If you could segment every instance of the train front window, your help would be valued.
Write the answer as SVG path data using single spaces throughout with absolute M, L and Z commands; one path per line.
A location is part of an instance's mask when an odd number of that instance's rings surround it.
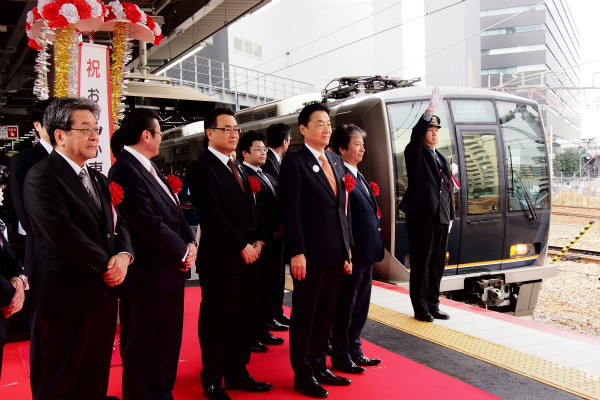
M 462 134 L 465 156 L 465 165 L 467 180 L 467 215 L 494 214 L 500 212 L 500 196 L 499 173 L 498 168 L 499 162 L 496 147 L 496 142 L 494 133 L 481 132 L 473 133 L 469 133 L 465 130 Z
M 406 218 L 404 214 L 398 207 L 406 190 L 408 182 L 406 167 L 404 157 L 404 150 L 410 139 L 413 127 L 418 121 L 426 110 L 428 106 L 428 101 L 412 101 L 414 102 L 396 103 L 388 104 L 388 116 L 391 124 L 392 150 L 393 151 L 396 176 L 396 202 L 397 218 L 400 219 Z M 442 105 L 436 110 L 435 114 L 440 118 L 442 127 L 439 130 L 438 136 L 439 138 L 436 150 L 445 155 L 449 160 L 453 160 L 453 152 L 449 129 L 448 127 L 449 119 L 446 107 Z
M 541 209 L 549 206 L 549 173 L 545 139 L 538 111 L 533 106 L 508 102 L 497 102 L 497 107 L 504 139 L 507 173 L 508 210 L 513 212 L 522 211 L 528 211 L 530 207 Z

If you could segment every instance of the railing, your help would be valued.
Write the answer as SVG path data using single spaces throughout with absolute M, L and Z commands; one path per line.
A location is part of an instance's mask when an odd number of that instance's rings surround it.
M 242 67 L 193 55 L 158 75 L 170 78 L 173 84 L 189 86 L 199 90 L 209 95 L 220 94 L 229 94 L 237 96 L 252 96 L 261 99 L 265 102 L 285 98 L 291 96 L 315 91 L 314 86 L 308 83 L 281 77 Z

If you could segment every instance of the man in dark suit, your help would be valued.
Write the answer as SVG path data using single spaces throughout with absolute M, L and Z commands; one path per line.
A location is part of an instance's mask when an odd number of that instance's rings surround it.
M 87 99 L 58 98 L 47 107 L 44 119 L 54 150 L 49 156 L 32 167 L 25 180 L 24 189 L 25 208 L 30 220 L 35 243 L 35 268 L 32 281 L 38 283 L 32 288 L 33 306 L 41 325 L 41 370 L 36 399 L 105 399 L 116 324 L 117 298 L 113 288 L 123 282 L 128 266 L 133 258 L 128 229 L 123 219 L 113 211 L 108 183 L 104 176 L 85 165 L 85 161 L 96 156 L 101 129 L 96 125 L 99 112 L 97 105 Z
M 255 381 L 245 368 L 249 361 L 253 330 L 253 315 L 256 298 L 254 283 L 258 273 L 257 260 L 264 244 L 262 230 L 256 210 L 254 196 L 243 171 L 231 158 L 231 154 L 236 148 L 239 138 L 239 131 L 232 109 L 216 108 L 205 117 L 205 127 L 208 140 L 208 149 L 200 159 L 190 167 L 189 183 L 193 204 L 199 215 L 201 235 L 198 251 L 199 265 L 197 269 L 202 290 L 202 297 L 198 326 L 203 368 L 201 378 L 205 396 L 211 399 L 231 399 L 221 384 L 224 376 L 226 389 L 265 392 L 273 387 L 268 383 Z
M 272 176 L 278 181 L 281 161 L 288 149 L 291 139 L 291 127 L 282 123 L 277 123 L 268 127 L 266 132 L 268 149 L 265 165 L 262 167 L 264 171 Z M 276 302 L 276 306 L 273 317 L 273 321 L 269 323 L 270 330 L 286 330 L 279 325 L 290 325 L 290 319 L 284 313 L 283 308 L 284 286 L 286 281 L 282 280 L 281 285 Z M 285 265 L 282 266 L 282 274 L 285 274 Z
M 434 111 L 444 99 L 437 86 L 433 90 L 428 109 L 413 128 L 410 141 L 404 150 L 408 179 L 408 186 L 399 208 L 406 213 L 406 225 L 409 238 L 410 270 L 410 295 L 416 320 L 431 322 L 435 319 L 449 319 L 449 315 L 439 309 L 439 296 L 440 284 L 445 266 L 447 241 L 449 225 L 454 218 L 454 209 L 450 165 L 447 159 L 435 149 L 438 139 L 438 131 L 441 125 L 439 117 L 433 115 Z
M 263 166 L 264 171 L 278 178 L 279 176 L 281 162 L 283 157 L 287 151 L 290 143 L 291 137 L 290 133 L 291 129 L 288 125 L 281 123 L 273 124 L 268 127 L 266 133 L 268 147 L 267 158 L 264 167 Z
M 27 279 L 23 273 L 24 271 L 12 252 L 4 235 L 6 227 L 2 221 L 0 221 L 1 226 L 0 237 L 0 375 L 2 369 L 3 347 L 6 342 L 7 337 L 5 320 L 14 314 L 21 310 L 25 298 L 24 291 L 27 285 Z
M 348 373 L 361 373 L 366 370 L 361 366 L 371 366 L 379 364 L 382 360 L 363 356 L 360 335 L 367 319 L 370 301 L 372 283 L 373 263 L 383 259 L 384 251 L 383 240 L 377 202 L 371 186 L 359 171 L 357 165 L 362 161 L 365 150 L 364 142 L 365 132 L 354 124 L 343 124 L 333 132 L 331 143 L 336 153 L 340 154 L 344 162 L 346 177 L 350 176 L 356 182 L 349 194 L 349 202 L 352 213 L 352 228 L 354 244 L 352 248 L 352 274 L 344 277 L 336 311 L 332 332 L 332 369 Z
M 258 191 L 254 190 L 256 194 L 257 208 L 263 222 L 265 234 L 265 246 L 259 259 L 260 273 L 256 290 L 259 294 L 256 317 L 256 336 L 258 343 L 253 344 L 258 349 L 267 344 L 273 345 L 282 344 L 284 340 L 271 334 L 267 325 L 272 322 L 276 309 L 281 309 L 281 304 L 278 304 L 279 292 L 283 292 L 282 288 L 284 280 L 283 245 L 281 211 L 277 194 L 277 180 L 271 175 L 264 172 L 261 167 L 265 164 L 267 153 L 264 134 L 254 131 L 250 131 L 241 138 L 239 146 L 243 159 L 243 168 L 247 175 L 259 183 Z
M 294 387 L 310 397 L 328 397 L 328 392 L 319 384 L 350 385 L 350 380 L 333 374 L 326 366 L 326 348 L 344 272 L 348 274 L 352 272 L 350 249 L 352 242 L 351 229 L 345 207 L 346 195 L 343 182 L 344 172 L 342 159 L 337 155 L 324 150 L 332 133 L 328 108 L 322 104 L 312 104 L 305 107 L 299 115 L 299 127 L 306 144 L 298 151 L 285 157 L 281 167 L 279 186 L 280 201 L 285 210 L 283 216 L 285 251 L 291 258 L 291 273 L 294 281 L 293 302 L 290 331 L 290 361 L 295 374 Z
M 20 224 L 26 235 L 25 242 L 24 266 L 25 274 L 30 280 L 33 276 L 35 247 L 30 221 L 25 209 L 23 195 L 23 185 L 27 174 L 33 165 L 45 158 L 52 152 L 52 146 L 48 133 L 43 124 L 44 111 L 54 98 L 38 101 L 32 107 L 31 114 L 34 129 L 39 139 L 36 145 L 11 157 L 9 167 L 11 172 L 9 176 L 12 201 Z M 31 335 L 29 355 L 30 367 L 30 384 L 32 393 L 36 394 L 40 370 L 40 327 L 34 311 L 30 313 L 30 329 Z M 29 285 L 35 285 L 32 281 Z
M 175 382 L 182 338 L 184 301 L 184 279 L 189 277 L 189 270 L 196 260 L 196 248 L 191 230 L 184 217 L 177 197 L 158 168 L 150 159 L 158 154 L 161 137 L 158 113 L 148 109 L 135 109 L 124 118 L 120 127 L 113 135 L 124 147 L 109 172 L 109 180 L 123 187 L 124 197 L 118 207 L 130 229 L 132 246 L 137 258 L 131 265 L 123 286 L 120 308 L 128 307 L 128 312 L 122 314 L 130 316 L 127 338 L 123 352 L 123 400 L 148 399 L 174 399 L 171 393 Z

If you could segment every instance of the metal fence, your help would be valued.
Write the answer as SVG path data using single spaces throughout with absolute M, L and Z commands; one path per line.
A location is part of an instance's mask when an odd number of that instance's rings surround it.
M 600 212 L 600 177 L 594 176 L 595 174 L 588 172 L 582 175 L 580 179 L 579 175 L 573 177 L 574 174 L 561 174 L 561 176 L 554 176 L 553 180 L 552 195 L 553 199 L 552 204 L 555 206 L 580 207 L 590 209 L 598 209 Z
M 160 74 L 171 79 L 174 84 L 189 86 L 201 91 L 211 96 L 228 94 L 235 96 L 250 96 L 262 99 L 263 102 L 285 98 L 291 96 L 315 91 L 314 86 L 308 83 L 282 77 L 205 58 L 194 55 L 182 61 Z

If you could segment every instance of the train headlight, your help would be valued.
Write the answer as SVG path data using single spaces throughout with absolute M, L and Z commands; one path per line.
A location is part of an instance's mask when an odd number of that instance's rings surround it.
M 535 254 L 535 248 L 534 244 L 516 244 L 511 246 L 510 251 L 510 257 L 513 258 L 521 256 L 531 255 Z

